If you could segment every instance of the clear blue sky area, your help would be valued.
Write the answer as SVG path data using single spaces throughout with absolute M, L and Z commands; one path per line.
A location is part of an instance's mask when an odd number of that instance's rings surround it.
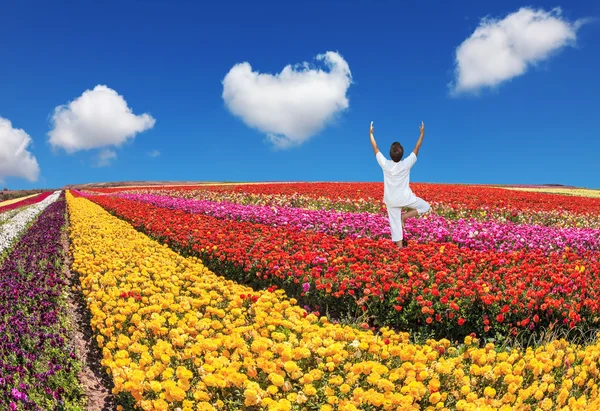
M 576 43 L 560 48 L 518 75 L 474 93 L 452 94 L 457 48 L 475 32 L 484 16 L 501 19 L 525 6 L 548 11 L 560 5 L 564 21 L 600 18 L 600 1 L 584 1 L 523 3 L 514 1 L 191 1 L 22 1 L 3 1 L 1 12 L 0 117 L 10 120 L 14 129 L 22 129 L 33 139 L 27 149 L 37 160 L 40 170 L 37 182 L 6 175 L 3 185 L 10 188 L 61 187 L 66 184 L 128 180 L 305 181 L 382 181 L 382 174 L 369 143 L 368 128 L 372 119 L 376 126 L 375 135 L 381 151 L 389 157 L 389 145 L 397 139 L 410 151 L 417 140 L 419 123 L 424 120 L 427 133 L 410 181 L 425 182 L 503 184 L 536 184 L 553 183 L 600 188 L 600 23 L 590 20 L 577 29 Z M 315 57 L 330 50 L 336 52 L 347 62 L 353 80 L 346 92 L 348 107 L 335 113 L 325 126 L 301 144 L 280 150 L 267 140 L 267 133 L 247 124 L 231 112 L 223 100 L 223 79 L 236 63 L 248 62 L 254 71 L 275 75 L 288 65 L 306 62 L 327 70 Z M 98 85 L 106 85 L 123 97 L 135 115 L 147 113 L 155 119 L 155 125 L 118 146 L 109 147 L 116 156 L 100 168 L 97 159 L 101 148 L 71 152 L 51 147 L 49 137 L 54 109 L 77 98 Z

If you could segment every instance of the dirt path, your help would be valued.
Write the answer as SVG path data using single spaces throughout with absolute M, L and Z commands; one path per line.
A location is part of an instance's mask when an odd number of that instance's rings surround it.
M 117 410 L 111 390 L 113 386 L 112 382 L 100 364 L 101 352 L 94 340 L 90 322 L 89 314 L 82 295 L 79 290 L 79 275 L 71 271 L 72 258 L 69 248 L 69 240 L 67 231 L 65 229 L 61 239 L 65 256 L 63 268 L 65 276 L 69 282 L 69 294 L 68 307 L 72 328 L 72 338 L 79 360 L 82 364 L 82 368 L 78 376 L 87 399 L 86 411 L 110 411 Z M 68 225 L 68 214 L 67 216 L 67 227 Z

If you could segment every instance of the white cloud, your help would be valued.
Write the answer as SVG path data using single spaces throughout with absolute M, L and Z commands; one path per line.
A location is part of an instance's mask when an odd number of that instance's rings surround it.
M 508 15 L 502 20 L 483 18 L 477 30 L 456 49 L 455 83 L 451 85 L 454 93 L 475 92 L 485 87 L 494 87 L 505 81 L 525 73 L 530 66 L 545 60 L 565 47 L 575 44 L 577 31 L 584 21 L 569 22 L 562 17 L 560 7 L 550 11 L 522 8 L 516 12 Z
M 148 114 L 137 115 L 133 114 L 123 97 L 114 90 L 102 85 L 98 85 L 92 90 L 86 90 L 81 96 L 65 105 L 56 107 L 52 118 L 53 128 L 49 133 L 51 145 L 56 148 L 60 147 L 70 154 L 77 151 L 112 146 L 119 146 L 130 138 L 133 139 L 136 134 L 152 128 L 156 120 Z
M 316 56 L 317 61 L 323 61 L 329 70 L 311 67 L 305 62 L 294 67 L 288 65 L 279 73 L 274 75 L 253 71 L 248 61 L 234 65 L 223 80 L 223 98 L 228 109 L 236 116 L 242 119 L 247 126 L 255 128 L 266 134 L 271 142 L 279 148 L 286 148 L 302 144 L 321 130 L 338 114 L 350 106 L 346 93 L 352 82 L 352 78 L 348 63 L 337 52 L 330 52 Z
M 148 153 L 148 157 L 155 158 L 161 155 L 160 151 L 155 149 Z
M 114 159 L 116 159 L 117 155 L 115 151 L 111 149 L 102 149 L 98 155 L 97 161 L 96 163 L 96 167 L 104 167 L 109 166 Z
M 7 119 L 0 117 L 0 182 L 6 177 L 12 177 L 23 178 L 31 182 L 37 181 L 40 171 L 38 163 L 35 157 L 26 149 L 32 141 L 31 137 L 22 129 L 16 129 L 12 127 L 12 123 Z

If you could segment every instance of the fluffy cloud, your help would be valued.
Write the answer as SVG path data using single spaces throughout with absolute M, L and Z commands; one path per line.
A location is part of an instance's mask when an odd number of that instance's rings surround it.
M 97 167 L 104 167 L 109 166 L 114 159 L 116 159 L 117 155 L 115 151 L 111 149 L 102 149 L 98 155 L 98 156 L 96 164 Z
M 155 149 L 148 153 L 148 155 L 149 157 L 154 158 L 158 157 L 161 154 L 159 150 L 158 150 Z
M 352 78 L 348 63 L 337 52 L 330 52 L 316 56 L 317 61 L 324 62 L 328 69 L 312 68 L 307 62 L 294 66 L 288 65 L 279 73 L 274 75 L 254 71 L 248 62 L 240 63 L 233 66 L 224 79 L 222 97 L 231 113 L 240 118 L 247 126 L 255 128 L 265 133 L 273 144 L 281 149 L 301 144 L 324 128 L 336 115 L 349 107 L 349 103 L 346 93 L 352 82 Z
M 548 58 L 565 47 L 575 44 L 577 31 L 582 24 L 582 20 L 570 22 L 563 18 L 559 7 L 549 11 L 522 8 L 501 20 L 484 18 L 471 36 L 464 41 L 456 50 L 455 83 L 451 85 L 454 93 L 475 92 L 484 87 L 494 87 L 505 81 L 525 73 L 529 67 Z
M 31 137 L 23 130 L 13 128 L 11 122 L 7 119 L 0 117 L 0 182 L 6 177 L 14 177 L 23 178 L 33 182 L 37 180 L 39 176 L 40 170 L 37 160 L 27 148 L 32 141 Z
M 79 97 L 66 105 L 56 107 L 52 118 L 53 128 L 49 133 L 51 146 L 63 148 L 67 153 L 109 146 L 118 146 L 137 134 L 153 127 L 156 120 L 148 114 L 137 115 L 133 114 L 123 97 L 114 90 L 102 85 L 98 85 L 92 90 L 87 90 Z

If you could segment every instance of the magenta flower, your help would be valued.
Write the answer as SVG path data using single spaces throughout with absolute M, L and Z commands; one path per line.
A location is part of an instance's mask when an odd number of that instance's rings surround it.
M 33 222 L 23 233 L 0 264 L 0 410 L 39 410 L 54 409 L 78 391 L 77 385 L 66 387 L 63 393 L 54 397 L 46 390 L 64 382 L 65 373 L 72 373 L 74 363 L 68 337 L 68 331 L 62 324 L 63 308 L 59 298 L 68 288 L 69 284 L 63 276 L 63 272 L 56 264 L 62 257 L 61 231 L 65 224 L 65 202 L 63 196 L 40 211 Z
M 14 388 L 13 388 L 11 392 L 13 397 L 17 400 L 22 401 L 27 401 L 27 396 L 26 394 L 19 391 L 18 389 Z

